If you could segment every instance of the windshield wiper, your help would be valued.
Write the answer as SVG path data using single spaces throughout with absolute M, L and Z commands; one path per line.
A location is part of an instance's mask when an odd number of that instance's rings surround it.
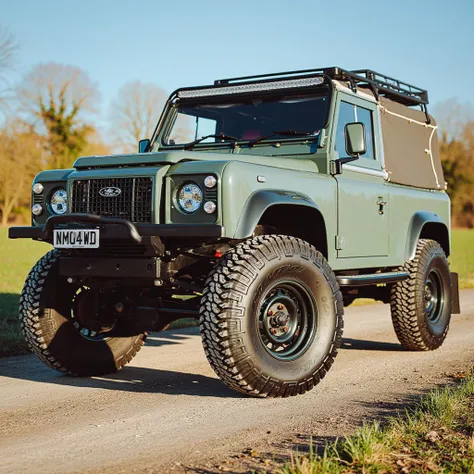
M 234 143 L 235 142 L 239 140 L 237 137 L 232 136 L 222 133 L 218 134 L 212 134 L 204 136 L 191 142 L 184 147 L 185 151 L 191 149 L 197 144 L 208 138 L 215 138 L 227 141 L 231 139 Z
M 258 137 L 248 142 L 248 146 L 251 147 L 260 142 L 277 136 L 287 136 L 291 137 L 306 136 L 315 136 L 319 135 L 319 130 L 315 132 L 310 132 L 291 130 L 282 130 L 278 131 L 274 131 L 270 134 Z

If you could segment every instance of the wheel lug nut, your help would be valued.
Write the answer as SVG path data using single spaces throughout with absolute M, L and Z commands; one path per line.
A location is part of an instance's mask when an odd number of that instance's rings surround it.
M 281 304 L 279 304 L 277 308 L 279 309 L 277 310 L 283 310 L 284 308 L 285 307 Z
M 283 327 L 282 329 L 284 333 L 288 332 L 288 327 L 284 326 L 286 327 Z
M 275 328 L 271 328 L 270 331 L 272 335 L 275 335 L 277 331 L 276 330 Z
M 271 310 L 269 310 L 267 314 L 270 316 L 273 316 L 274 314 L 275 313 Z

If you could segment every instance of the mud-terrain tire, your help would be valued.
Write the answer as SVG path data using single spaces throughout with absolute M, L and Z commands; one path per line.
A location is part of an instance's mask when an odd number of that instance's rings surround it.
M 405 349 L 416 351 L 425 351 L 434 350 L 440 347 L 447 336 L 451 315 L 452 298 L 451 287 L 451 276 L 448 262 L 445 254 L 439 243 L 433 240 L 421 239 L 418 243 L 414 259 L 406 263 L 404 268 L 409 274 L 409 278 L 393 285 L 391 295 L 391 312 L 393 324 L 397 337 Z
M 144 343 L 147 334 L 141 334 L 124 337 L 110 337 L 98 340 L 89 339 L 83 336 L 75 326 L 71 317 L 71 306 L 77 287 L 70 285 L 59 274 L 59 256 L 57 251 L 52 250 L 39 260 L 29 273 L 20 297 L 20 323 L 23 334 L 31 350 L 45 363 L 53 369 L 75 376 L 83 376 L 102 375 L 115 372 L 120 369 L 134 357 Z
M 205 354 L 211 366 L 224 383 L 231 388 L 244 394 L 261 397 L 283 397 L 301 394 L 312 389 L 327 373 L 334 361 L 341 342 L 343 326 L 343 300 L 335 275 L 323 255 L 307 242 L 293 237 L 278 235 L 267 235 L 249 239 L 237 245 L 225 254 L 212 270 L 206 282 L 200 309 L 200 327 Z

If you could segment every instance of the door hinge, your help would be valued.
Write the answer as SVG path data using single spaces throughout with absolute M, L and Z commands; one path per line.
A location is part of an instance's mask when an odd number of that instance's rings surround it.
M 343 236 L 341 235 L 336 235 L 336 250 L 342 250 L 345 243 L 345 240 Z

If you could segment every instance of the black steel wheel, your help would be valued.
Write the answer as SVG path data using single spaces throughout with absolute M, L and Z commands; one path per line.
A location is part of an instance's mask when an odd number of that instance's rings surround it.
M 438 269 L 434 268 L 429 273 L 426 279 L 424 296 L 425 306 L 425 312 L 430 323 L 434 325 L 438 322 L 443 313 L 445 298 L 444 283 Z
M 307 242 L 290 236 L 269 235 L 256 237 L 239 244 L 224 255 L 212 271 L 206 283 L 200 307 L 200 325 L 205 353 L 211 365 L 220 378 L 230 387 L 242 393 L 262 397 L 281 397 L 300 394 L 312 389 L 325 375 L 334 361 L 341 341 L 343 322 L 343 301 L 335 275 L 322 255 Z
M 296 280 L 282 280 L 278 281 L 268 289 L 262 300 L 258 325 L 261 342 L 269 353 L 278 360 L 287 361 L 300 357 L 310 346 L 315 336 L 317 328 L 317 308 L 315 300 L 309 289 L 302 282 Z
M 409 273 L 409 279 L 395 284 L 392 289 L 391 300 L 391 311 L 394 328 L 399 340 L 404 347 L 410 350 L 426 351 L 436 349 L 442 345 L 448 333 L 451 314 L 452 297 L 451 288 L 451 276 L 448 261 L 442 248 L 436 241 L 423 239 L 418 242 L 416 257 L 405 265 L 406 269 Z

